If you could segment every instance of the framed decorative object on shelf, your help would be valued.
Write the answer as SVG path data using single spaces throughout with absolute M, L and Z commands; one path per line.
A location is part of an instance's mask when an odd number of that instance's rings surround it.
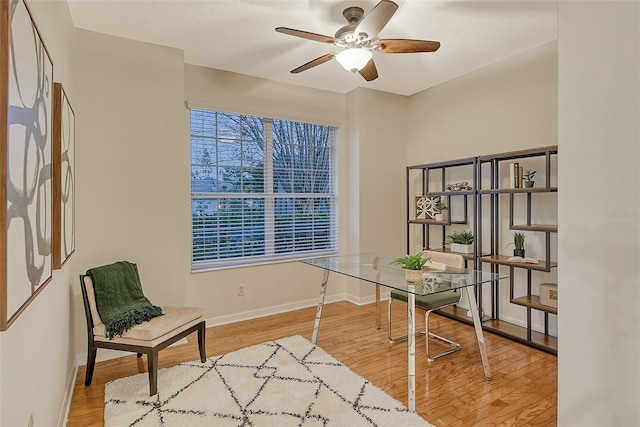
M 52 172 L 53 194 L 53 235 L 54 235 L 52 252 L 53 256 L 53 269 L 60 269 L 75 249 L 75 114 L 62 85 L 54 82 L 53 119 L 53 165 Z
M 5 331 L 52 278 L 52 108 L 53 86 L 53 64 L 28 7 L 24 0 L 0 1 L 0 73 L 3 77 L 0 82 L 0 181 L 5 184 L 0 187 L 0 329 Z
M 416 214 L 416 220 L 431 220 L 435 219 L 435 215 L 439 213 L 439 211 L 436 206 L 440 200 L 440 196 L 417 196 L 415 200 Z

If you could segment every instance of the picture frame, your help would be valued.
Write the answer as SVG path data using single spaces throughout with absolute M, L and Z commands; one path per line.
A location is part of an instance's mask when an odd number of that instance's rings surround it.
M 0 1 L 0 180 L 4 185 L 0 185 L 0 330 L 6 330 L 52 279 L 52 126 L 53 62 L 25 0 Z
M 439 211 L 436 207 L 436 205 L 440 200 L 440 196 L 416 196 L 415 200 L 415 204 L 416 220 L 435 220 L 435 215 L 439 213 Z
M 55 82 L 54 87 L 53 110 L 53 153 L 52 174 L 53 196 L 53 236 L 52 257 L 53 269 L 60 269 L 75 251 L 75 113 L 62 84 Z

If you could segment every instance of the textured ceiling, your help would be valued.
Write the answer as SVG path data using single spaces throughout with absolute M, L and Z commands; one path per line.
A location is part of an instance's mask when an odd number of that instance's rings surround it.
M 557 39 L 557 1 L 488 1 L 480 0 L 466 1 L 396 0 L 400 7 L 380 34 L 380 38 L 407 38 L 441 41 L 438 52 L 405 54 L 374 54 L 380 78 L 368 83 L 360 75 L 347 72 L 334 60 L 298 74 L 290 74 L 291 70 L 317 57 L 336 50 L 334 46 L 277 33 L 273 28 L 283 26 L 331 36 L 346 23 L 341 13 L 348 6 L 361 6 L 367 14 L 378 1 L 294 0 L 174 0 L 67 0 L 75 27 L 146 42 L 183 49 L 186 63 L 235 72 L 281 82 L 345 93 L 357 87 L 366 87 L 396 94 L 411 95 L 435 85 L 553 40 Z

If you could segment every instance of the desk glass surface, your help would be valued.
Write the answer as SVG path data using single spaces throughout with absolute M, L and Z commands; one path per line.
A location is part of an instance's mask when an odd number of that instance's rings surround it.
M 405 280 L 405 270 L 399 265 L 392 263 L 395 258 L 384 254 L 364 253 L 364 254 L 324 257 L 302 260 L 303 263 L 390 288 L 419 295 L 427 295 L 498 280 L 507 276 L 471 269 L 459 269 L 448 267 L 444 271 L 432 270 L 427 270 L 423 272 L 421 283 L 411 283 Z

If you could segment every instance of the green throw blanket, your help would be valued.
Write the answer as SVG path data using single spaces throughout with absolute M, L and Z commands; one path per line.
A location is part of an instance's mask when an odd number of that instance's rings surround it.
M 156 317 L 163 315 L 162 308 L 153 305 L 143 294 L 136 264 L 122 261 L 109 265 L 93 268 L 87 271 L 87 275 L 93 280 L 97 309 L 102 321 L 105 326 L 106 336 L 111 339 L 122 334 L 137 325 Z

